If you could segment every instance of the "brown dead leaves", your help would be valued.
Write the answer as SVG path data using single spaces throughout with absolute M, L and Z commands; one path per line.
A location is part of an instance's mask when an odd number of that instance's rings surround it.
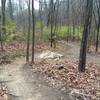
M 22 55 L 24 55 L 26 52 L 26 44 L 22 42 L 18 43 L 20 42 L 13 42 L 15 43 L 5 44 L 4 47 L 4 51 L 1 51 L 1 48 L 0 51 L 0 64 L 6 64 L 11 63 L 12 58 Z
M 1 84 L 0 85 L 0 100 L 8 100 L 7 91 L 7 87 Z
M 56 60 L 52 59 L 54 60 L 37 60 L 35 65 L 33 67 L 35 72 L 37 72 L 37 71 L 41 73 L 45 74 L 49 77 L 53 77 L 52 78 L 61 80 L 65 85 L 67 87 L 69 87 L 77 89 L 83 89 L 84 91 L 84 93 L 91 95 L 93 95 L 99 97 L 100 97 L 100 66 L 96 65 L 92 63 L 87 64 L 86 71 L 85 73 L 79 73 L 77 69 L 78 69 L 78 62 L 67 61 L 64 59 Z M 59 70 L 59 66 L 62 66 L 61 70 L 60 68 Z

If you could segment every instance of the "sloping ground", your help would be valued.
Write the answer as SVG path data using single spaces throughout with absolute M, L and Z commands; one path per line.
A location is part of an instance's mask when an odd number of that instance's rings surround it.
M 77 94 L 85 96 L 82 98 L 85 100 L 99 100 L 100 98 L 100 55 L 96 53 L 87 53 L 87 63 L 86 72 L 82 74 L 79 73 L 77 69 L 78 69 L 78 63 L 80 47 L 79 44 L 70 42 L 69 43 L 63 42 L 61 43 L 67 48 L 64 48 L 57 51 L 59 52 L 65 56 L 64 59 L 58 59 L 60 60 L 55 59 L 47 60 L 49 59 L 44 60 L 42 59 L 38 59 L 36 64 L 34 67 L 33 65 L 34 71 L 38 72 L 37 71 L 43 74 L 45 74 L 49 77 L 60 80 L 64 83 L 66 87 L 72 87 L 72 93 L 74 88 L 76 90 L 73 92 L 77 92 Z M 49 47 L 45 47 L 49 50 L 51 50 L 47 48 Z M 85 98 L 86 96 L 86 99 L 84 99 Z
M 66 48 L 70 48 L 65 50 L 67 51 L 64 50 L 63 53 L 61 50 L 60 53 L 63 54 L 67 59 L 74 60 L 78 60 L 79 59 L 80 45 L 79 43 L 75 42 L 71 42 L 67 43 L 66 41 L 60 41 L 60 43 L 62 43 Z M 88 53 L 87 54 L 87 63 L 92 62 L 96 64 L 99 64 L 100 66 L 100 54 L 99 53 L 95 53 L 95 51 L 92 52 Z
M 54 89 L 47 84 L 43 79 L 43 77 L 40 77 L 39 74 L 37 74 L 33 73 L 33 69 L 31 67 L 24 65 L 25 60 L 22 58 L 20 58 L 12 63 L 13 64 L 4 65 L 0 66 L 1 70 L 0 71 L 0 81 L 1 81 L 7 85 L 9 91 L 8 92 L 10 100 L 68 100 L 66 99 L 70 100 L 70 98 L 73 100 L 73 98 L 72 96 L 74 92 L 80 95 L 78 97 L 79 99 L 77 100 L 80 100 L 81 96 L 80 98 L 81 93 L 80 90 L 77 90 L 78 87 L 76 86 L 82 86 L 81 88 L 84 90 L 83 86 L 84 88 L 85 86 L 89 92 L 92 93 L 92 94 L 86 95 L 89 93 L 83 91 L 83 93 L 87 96 L 85 97 L 89 97 L 89 99 L 84 99 L 87 100 L 92 100 L 91 97 L 91 95 L 95 99 L 93 100 L 98 100 L 95 98 L 99 98 L 100 93 L 99 88 L 100 83 L 99 80 L 100 75 L 99 73 L 100 71 L 99 66 L 95 65 L 94 63 L 100 65 L 100 55 L 96 54 L 88 54 L 87 57 L 87 62 L 93 62 L 91 63 L 89 63 L 89 65 L 85 74 L 81 75 L 77 73 L 77 68 L 74 66 L 77 66 L 79 55 L 79 45 L 78 45 L 75 43 L 68 43 L 64 42 L 63 44 L 58 45 L 57 49 L 56 50 L 52 49 L 46 45 L 40 45 L 36 46 L 37 50 L 40 51 L 44 50 L 49 50 L 56 51 L 64 55 L 67 60 L 64 60 L 65 62 L 60 61 L 60 59 L 56 64 L 56 61 L 55 60 L 51 61 L 45 61 L 37 63 L 36 66 L 33 67 L 36 68 L 34 71 L 44 73 L 49 77 L 53 77 L 50 79 L 58 79 L 64 82 L 70 82 L 64 85 L 68 87 L 73 87 L 74 89 L 73 88 L 70 92 L 64 92 L 64 94 L 57 89 L 59 88 Z M 61 68 L 61 70 L 57 69 L 60 67 L 56 68 L 54 67 L 60 66 Z M 80 84 L 82 78 L 83 82 L 84 80 L 84 84 Z M 78 81 L 77 78 L 79 78 L 79 82 L 76 81 Z M 24 49 L 25 51 L 25 48 L 22 48 L 22 50 Z M 89 79 L 92 77 L 94 79 Z M 54 83 L 52 83 L 56 85 L 58 84 Z M 91 87 L 89 87 L 87 88 L 87 85 Z M 76 95 L 76 94 L 75 94 L 74 99 Z M 71 64 L 71 65 L 69 64 L 70 62 Z M 95 85 L 92 84 L 96 83 L 95 84 Z M 76 90 L 74 90 L 75 88 L 76 88 Z M 96 94 L 97 96 L 97 97 L 95 96 Z M 16 49 L 15 51 L 17 51 Z M 42 71 L 41 69 L 42 67 Z M 95 69 L 96 67 L 96 71 Z M 55 72 L 56 70 L 56 74 Z M 13 52 L 13 49 L 12 50 Z M 82 77 L 79 77 L 80 76 Z M 70 83 L 72 84 L 69 84 Z M 90 84 L 87 84 L 88 83 Z
M 72 100 L 70 96 L 68 95 L 70 94 L 64 94 L 57 89 L 55 89 L 51 87 L 44 81 L 43 77 L 38 74 L 33 73 L 33 71 L 32 67 L 25 65 L 24 64 L 24 60 L 23 58 L 19 58 L 19 59 L 15 61 L 11 64 L 5 65 L 0 66 L 1 70 L 0 71 L 0 81 L 2 81 L 7 86 L 8 90 L 8 94 L 9 100 Z
M 22 42 L 16 42 L 9 44 L 5 44 L 4 47 L 4 51 L 1 51 L 1 46 L 0 49 L 0 64 L 6 64 L 11 63 L 12 60 L 15 60 L 13 59 L 20 56 L 24 56 L 26 53 L 26 44 Z
M 63 55 L 68 59 L 78 60 L 79 59 L 80 45 L 79 43 L 75 42 L 68 42 L 68 43 L 65 41 L 58 41 L 57 44 L 57 48 L 55 49 L 51 48 L 49 43 L 37 43 L 35 46 L 35 48 L 36 52 L 40 52 L 46 50 L 54 51 L 59 53 Z M 6 44 L 4 48 L 6 51 L 4 52 L 0 52 L 0 64 L 9 63 L 11 63 L 12 60 L 17 57 L 21 56 L 25 56 L 26 52 L 26 44 L 22 42 L 18 43 L 20 42 L 15 42 L 11 44 Z M 96 53 L 93 51 L 94 52 L 87 53 L 87 62 L 91 62 L 100 64 L 100 53 Z M 30 52 L 31 50 L 31 44 L 30 46 Z
M 66 88 L 71 88 L 71 92 L 70 93 L 79 95 L 82 99 L 83 100 L 99 100 L 100 98 L 100 66 L 92 63 L 88 63 L 86 68 L 86 72 L 84 73 L 79 73 L 77 69 L 78 69 L 78 62 L 72 61 L 68 61 L 65 59 L 55 60 L 57 59 L 49 59 L 45 60 L 41 59 L 40 60 L 38 59 L 36 64 L 34 65 L 33 66 L 34 71 L 37 72 L 47 75 L 49 77 L 53 77 L 51 78 L 56 79 L 62 81 L 63 83 Z M 79 98 L 78 100 L 80 100 Z

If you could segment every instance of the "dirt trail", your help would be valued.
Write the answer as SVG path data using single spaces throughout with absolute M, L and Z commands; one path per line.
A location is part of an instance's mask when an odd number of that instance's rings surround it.
M 32 67 L 28 66 L 25 65 L 24 62 L 25 64 L 25 59 L 23 58 L 19 58 L 15 60 L 12 64 L 4 65 L 0 66 L 0 82 L 5 83 L 8 89 L 9 98 L 11 98 L 8 100 L 73 100 L 71 96 L 69 95 L 71 94 L 65 94 L 60 91 L 49 86 L 45 81 L 42 76 L 38 75 L 39 74 L 34 73 Z M 78 45 L 75 43 L 66 43 L 66 46 L 68 47 L 68 51 L 61 53 L 69 59 L 78 59 L 79 57 L 79 45 Z M 87 54 L 87 59 L 88 61 L 92 61 L 92 62 L 100 64 L 100 55 L 95 55 Z
M 75 60 L 77 59 L 78 60 L 79 59 L 80 45 L 79 43 L 71 42 L 68 43 L 64 41 L 61 42 L 66 45 L 66 48 L 69 49 L 64 52 L 63 51 L 63 55 L 67 57 L 67 58 L 73 60 L 71 59 Z M 100 64 L 100 54 L 91 53 L 87 53 L 87 62 L 94 62 L 92 63 Z
M 25 65 L 24 64 L 24 59 L 22 58 L 16 59 L 16 61 L 12 62 L 14 63 L 8 65 L 0 66 L 0 81 L 1 81 L 6 84 L 6 85 L 8 89 L 9 98 L 11 98 L 8 100 L 72 100 L 70 96 L 68 94 L 64 94 L 58 90 L 51 87 L 44 81 L 42 76 L 36 75 L 38 74 L 33 73 L 32 69 L 29 65 L 29 67 Z

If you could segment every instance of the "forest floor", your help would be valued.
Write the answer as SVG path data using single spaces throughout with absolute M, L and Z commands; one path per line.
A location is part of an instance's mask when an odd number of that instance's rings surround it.
M 59 44 L 56 49 L 49 49 L 51 48 L 47 45 L 43 44 L 39 45 L 41 44 L 36 45 L 36 50 L 39 52 L 38 55 L 41 54 L 42 51 L 49 50 L 57 52 L 65 56 L 62 58 L 58 60 L 51 59 L 51 60 L 36 59 L 36 62 L 34 66 L 32 67 L 25 64 L 25 58 L 23 57 L 18 58 L 11 63 L 8 61 L 6 61 L 10 64 L 4 64 L 0 66 L 0 81 L 6 85 L 8 90 L 8 96 L 9 100 L 75 100 L 76 98 L 79 100 L 99 100 L 100 94 L 100 55 L 98 54 L 92 53 L 88 53 L 87 56 L 87 65 L 86 72 L 83 74 L 78 73 L 77 69 L 79 54 L 79 44 L 74 42 L 74 43 L 71 42 L 67 43 L 63 41 L 59 43 L 57 44 Z M 64 67 L 60 70 L 54 67 L 56 66 L 60 66 L 60 65 Z M 17 51 L 14 45 L 13 47 L 15 50 L 10 51 L 10 55 L 12 52 L 13 51 Z M 24 49 L 25 51 L 25 46 L 21 45 L 21 49 Z M 12 47 L 13 46 L 10 47 L 8 46 L 10 50 Z
M 60 54 L 61 53 L 67 58 L 71 60 L 73 59 L 74 60 L 79 60 L 80 44 L 76 42 L 71 42 L 67 43 L 64 41 L 60 42 L 63 43 L 64 46 L 66 43 L 66 50 L 63 50 L 63 53 L 61 50 Z M 87 63 L 91 62 L 95 64 L 100 64 L 100 49 L 98 53 L 96 53 L 94 47 L 91 47 L 89 52 L 87 52 Z
M 8 92 L 8 96 L 9 100 L 72 100 L 70 96 L 68 95 L 70 94 L 65 94 L 62 92 L 61 92 L 57 89 L 55 89 L 48 85 L 48 83 L 46 82 L 44 77 L 40 76 L 40 75 L 33 72 L 33 68 L 32 67 L 27 65 L 28 64 L 23 64 L 25 63 L 23 58 L 19 58 L 15 60 L 12 64 L 4 65 L 1 66 L 0 76 L 0 80 L 7 86 Z

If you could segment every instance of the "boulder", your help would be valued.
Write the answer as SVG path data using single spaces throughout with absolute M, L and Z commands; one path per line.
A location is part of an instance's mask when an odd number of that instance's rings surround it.
M 62 58 L 63 56 L 64 55 L 54 52 L 52 52 L 48 50 L 44 51 L 39 55 L 39 58 L 46 59 L 53 59 Z

